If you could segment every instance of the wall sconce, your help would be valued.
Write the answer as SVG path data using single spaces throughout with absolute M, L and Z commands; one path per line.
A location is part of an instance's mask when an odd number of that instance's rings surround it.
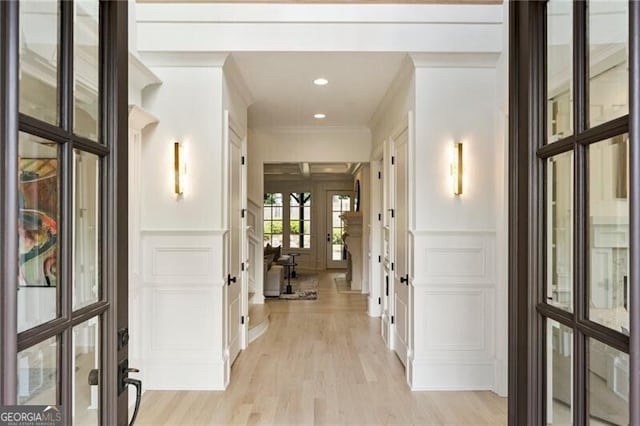
M 186 165 L 183 145 L 179 142 L 174 142 L 174 190 L 175 194 L 180 196 L 184 194 L 185 185 L 186 169 Z
M 461 195 L 463 190 L 463 146 L 461 142 L 454 142 L 452 148 L 451 163 L 450 168 L 452 183 L 453 195 Z

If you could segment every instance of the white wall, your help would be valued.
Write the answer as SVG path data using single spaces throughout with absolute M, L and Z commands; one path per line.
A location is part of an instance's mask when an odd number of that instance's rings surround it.
M 145 371 L 145 389 L 223 389 L 227 383 L 223 336 L 224 267 L 223 262 L 224 231 L 222 142 L 223 96 L 223 75 L 222 64 L 206 66 L 178 66 L 168 63 L 151 68 L 163 82 L 162 86 L 146 89 L 143 95 L 143 107 L 160 120 L 157 125 L 148 126 L 143 134 L 140 193 L 142 209 L 141 220 L 141 293 L 139 306 L 141 310 L 142 346 L 141 362 Z M 187 185 L 183 198 L 173 193 L 173 141 L 184 142 L 187 165 Z
M 220 229 L 222 225 L 222 185 L 213 183 L 221 182 L 222 174 L 222 71 L 221 67 L 152 67 L 153 71 L 165 82 L 160 87 L 148 89 L 144 99 L 144 107 L 160 119 L 156 126 L 149 127 L 144 133 L 143 155 L 142 222 L 145 229 Z M 184 197 L 177 198 L 173 191 L 173 141 L 179 141 L 184 144 L 187 163 L 187 187 Z
M 416 95 L 415 116 L 415 227 L 412 232 L 414 244 L 413 299 L 414 313 L 414 351 L 411 362 L 411 384 L 413 389 L 496 389 L 496 334 L 506 326 L 496 315 L 497 272 L 496 243 L 496 194 L 499 190 L 496 183 L 496 168 L 503 167 L 496 155 L 496 80 L 495 57 L 470 57 L 466 60 L 414 55 Z M 449 151 L 454 142 L 464 142 L 464 188 L 461 196 L 453 196 L 449 169 Z

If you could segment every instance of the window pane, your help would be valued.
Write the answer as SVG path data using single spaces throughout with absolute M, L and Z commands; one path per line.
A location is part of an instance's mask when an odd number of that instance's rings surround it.
M 44 341 L 18 353 L 17 360 L 18 378 L 17 401 L 19 405 L 58 405 L 58 359 L 59 355 L 58 346 L 58 337 L 53 337 Z
M 293 234 L 289 236 L 291 237 L 290 238 L 289 247 L 292 248 L 300 248 L 299 242 L 300 236 L 301 235 Z
M 589 96 L 590 106 L 589 113 L 591 127 L 627 114 L 629 109 L 628 92 L 628 2 L 619 0 L 591 0 L 588 4 L 589 75 L 590 79 Z
M 74 226 L 74 251 L 73 263 L 74 277 L 73 308 L 78 309 L 98 301 L 100 294 L 99 270 L 100 270 L 98 243 L 99 239 L 99 174 L 99 158 L 95 155 L 75 150 L 74 155 L 75 179 L 73 227 Z
M 19 219 L 18 223 L 19 243 L 18 312 L 18 332 L 23 331 L 54 319 L 58 316 L 58 259 L 57 255 L 58 241 L 59 178 L 58 173 L 58 148 L 55 143 L 20 132 L 19 137 Z
M 98 425 L 99 395 L 99 386 L 95 386 L 89 385 L 88 379 L 92 370 L 100 370 L 99 345 L 100 337 L 99 320 L 97 316 L 87 321 L 73 328 L 73 354 L 72 358 L 74 375 L 73 390 L 73 423 L 79 425 Z
M 59 116 L 58 101 L 59 97 L 58 84 L 59 30 L 59 8 L 57 0 L 21 0 L 20 4 L 19 35 L 20 56 L 19 87 L 19 108 L 20 112 L 55 125 L 59 125 Z
M 74 133 L 98 141 L 99 111 L 99 99 L 98 95 L 99 85 L 99 25 L 98 21 L 99 11 L 99 0 L 74 0 Z
M 573 359 L 573 330 L 557 322 L 547 318 L 547 329 L 546 342 L 547 346 L 546 355 L 547 387 L 546 392 L 547 414 L 547 425 L 571 425 L 573 406 L 572 402 L 573 394 L 573 377 L 572 373 Z
M 572 112 L 573 97 L 572 84 L 572 35 L 573 29 L 572 2 L 568 0 L 550 0 L 547 5 L 547 121 L 547 142 L 551 143 L 573 133 Z
M 588 160 L 589 198 L 588 202 L 589 220 L 589 318 L 622 333 L 629 334 L 629 288 L 628 284 L 629 270 L 629 248 L 628 235 L 629 231 L 628 202 L 628 135 L 624 134 L 589 146 Z
M 588 373 L 589 425 L 629 425 L 629 356 L 594 339 L 589 339 L 588 352 Z
M 571 311 L 573 302 L 573 195 L 573 152 L 569 152 L 558 155 L 547 160 L 547 279 L 546 294 L 547 302 L 567 310 Z

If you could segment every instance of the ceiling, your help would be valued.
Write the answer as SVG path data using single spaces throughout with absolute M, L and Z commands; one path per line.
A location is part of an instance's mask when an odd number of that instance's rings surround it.
M 286 178 L 325 177 L 340 177 L 353 175 L 360 168 L 360 163 L 266 163 L 264 166 L 264 176 Z
M 372 53 L 318 52 L 311 53 L 291 52 L 267 53 L 241 52 L 232 54 L 233 60 L 250 92 L 254 101 L 249 110 L 249 125 L 254 128 L 265 127 L 337 126 L 366 126 L 388 89 L 406 57 L 405 53 Z M 324 86 L 313 85 L 313 80 L 320 77 L 328 79 L 329 83 Z M 326 118 L 320 119 L 313 118 L 316 113 L 326 114 Z

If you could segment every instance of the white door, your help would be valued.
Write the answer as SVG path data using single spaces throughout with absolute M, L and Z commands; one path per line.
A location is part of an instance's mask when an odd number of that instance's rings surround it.
M 229 355 L 229 365 L 232 365 L 241 349 L 242 315 L 242 304 L 241 300 L 242 290 L 242 280 L 241 267 L 243 251 L 242 247 L 243 209 L 244 204 L 242 200 L 242 140 L 232 125 L 227 111 L 225 112 L 226 132 L 228 151 L 228 237 L 227 274 L 226 296 L 227 308 L 226 329 L 227 339 L 226 343 Z
M 390 349 L 393 345 L 393 340 L 392 335 L 394 330 L 392 321 L 393 315 L 393 307 L 391 295 L 393 294 L 393 287 L 392 264 L 394 262 L 393 253 L 393 219 L 392 215 L 393 207 L 393 177 L 391 161 L 393 153 L 391 140 L 386 140 L 385 144 L 383 162 L 382 182 L 383 198 L 383 206 L 382 251 L 383 255 L 382 270 L 383 289 L 382 294 L 382 315 L 381 319 L 382 335 L 384 341 Z
M 347 256 L 342 237 L 344 233 L 344 221 L 339 217 L 345 212 L 351 211 L 352 207 L 352 194 L 348 191 L 329 191 L 327 194 L 327 229 L 326 236 L 327 256 L 326 269 L 341 268 L 347 268 Z
M 406 128 L 399 136 L 395 138 L 394 145 L 395 157 L 392 163 L 394 186 L 392 196 L 394 197 L 393 226 L 394 263 L 392 264 L 393 286 L 393 305 L 395 329 L 393 335 L 393 348 L 402 362 L 406 366 L 408 342 L 409 300 L 408 253 L 408 133 Z

